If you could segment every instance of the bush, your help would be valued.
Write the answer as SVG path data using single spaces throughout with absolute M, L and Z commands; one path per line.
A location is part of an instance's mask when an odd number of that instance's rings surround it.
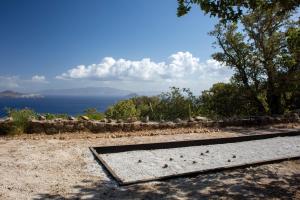
M 201 110 L 204 115 L 214 118 L 220 118 L 236 116 L 244 116 L 255 115 L 259 113 L 256 107 L 254 102 L 249 98 L 248 91 L 237 86 L 237 85 L 230 83 L 216 83 L 208 90 L 202 91 L 201 102 Z
M 148 116 L 150 120 L 155 120 L 159 118 L 159 115 L 156 110 L 157 106 L 160 102 L 160 98 L 157 96 L 150 97 L 144 96 L 140 96 L 142 97 L 136 97 L 132 98 L 132 100 L 138 112 L 140 118 L 144 118 L 144 117 Z
M 160 96 L 160 101 L 158 105 L 154 108 L 155 111 L 159 117 L 159 118 L 156 119 L 162 119 L 173 120 L 177 118 L 186 119 L 193 116 L 198 115 L 200 111 L 200 102 L 199 98 L 195 97 L 189 89 L 183 88 L 182 90 L 178 89 L 180 88 L 172 87 L 169 92 L 163 93 Z
M 68 117 L 68 115 L 66 114 L 57 114 L 47 113 L 46 112 L 45 117 L 47 120 L 51 120 L 60 118 L 63 119 L 67 119 Z
M 105 116 L 103 113 L 99 112 L 98 112 L 96 108 L 89 108 L 84 111 L 84 115 L 88 117 L 90 119 L 96 120 L 100 120 L 104 118 Z
M 107 117 L 114 119 L 123 119 L 125 120 L 132 117 L 136 117 L 139 118 L 140 116 L 140 115 L 133 100 L 131 99 L 127 99 L 129 100 L 124 100 L 120 101 L 114 105 L 109 107 L 106 111 L 105 114 Z
M 37 114 L 32 110 L 27 108 L 24 109 L 8 109 L 8 113 L 9 117 L 12 117 L 13 121 L 13 125 L 10 131 L 12 134 L 23 133 L 27 130 L 29 123 L 28 123 L 30 119 L 35 119 Z

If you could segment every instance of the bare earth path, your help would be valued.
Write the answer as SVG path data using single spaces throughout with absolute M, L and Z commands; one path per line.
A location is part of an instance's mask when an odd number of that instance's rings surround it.
M 118 137 L 124 133 L 103 135 L 97 134 L 82 134 L 72 135 L 68 134 L 48 136 L 38 135 L 22 136 L 11 138 L 0 138 L 0 199 L 100 199 L 197 199 L 201 198 L 208 199 L 276 199 L 300 199 L 300 160 L 291 161 L 249 168 L 202 175 L 195 177 L 173 179 L 168 181 L 139 184 L 125 187 L 118 187 L 107 175 L 94 159 L 88 148 L 92 146 L 126 144 L 157 142 L 231 136 L 245 134 L 277 131 L 277 129 L 253 130 L 239 129 L 215 132 L 199 129 L 177 129 L 172 130 L 140 132 L 132 133 L 130 137 Z M 139 135 L 153 135 L 151 136 L 137 136 Z M 300 127 L 294 125 L 294 129 Z

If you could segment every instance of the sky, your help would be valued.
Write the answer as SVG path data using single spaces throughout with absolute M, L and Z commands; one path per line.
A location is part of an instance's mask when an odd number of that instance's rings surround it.
M 198 93 L 210 87 L 213 83 L 228 81 L 232 73 L 230 69 L 213 60 L 210 55 L 216 51 L 212 46 L 214 39 L 206 33 L 212 30 L 217 20 L 203 14 L 199 8 L 194 7 L 188 15 L 179 18 L 176 16 L 177 0 L 132 0 L 128 1 L 116 0 L 0 0 L 0 90 L 7 89 L 24 92 L 34 92 L 47 89 L 55 89 L 85 87 L 111 87 L 130 90 L 135 92 L 160 91 L 166 91 L 170 86 L 187 87 Z

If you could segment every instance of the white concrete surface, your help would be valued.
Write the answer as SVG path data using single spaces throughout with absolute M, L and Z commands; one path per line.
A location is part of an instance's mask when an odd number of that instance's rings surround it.
M 291 157 L 300 156 L 300 136 L 296 136 L 292 137 L 279 137 L 275 138 L 234 143 L 198 146 L 180 148 L 151 150 L 131 151 L 118 153 L 102 154 L 101 156 L 114 171 L 123 182 L 129 182 L 166 176 L 204 170 L 243 165 L 249 163 L 255 163 L 265 161 L 269 161 Z

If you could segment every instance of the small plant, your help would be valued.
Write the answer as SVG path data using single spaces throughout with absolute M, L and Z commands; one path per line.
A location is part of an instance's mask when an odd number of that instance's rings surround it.
M 84 111 L 84 115 L 88 117 L 90 119 L 96 120 L 100 120 L 104 118 L 105 116 L 103 113 L 99 112 L 98 112 L 96 108 L 89 108 Z
M 61 119 L 67 119 L 68 117 L 68 115 L 66 114 L 55 114 L 47 113 L 44 115 L 47 120 L 51 120 L 60 118 Z
M 139 117 L 140 115 L 138 110 L 137 110 L 135 105 L 132 99 L 128 99 L 130 100 L 126 100 L 120 101 L 116 104 L 108 108 L 106 112 L 105 113 L 107 117 L 115 119 L 121 119 L 125 120 L 132 117 Z
M 29 123 L 28 123 L 30 119 L 32 119 L 36 118 L 37 114 L 32 110 L 27 108 L 23 109 L 9 109 L 7 110 L 9 117 L 11 117 L 13 120 L 13 125 L 10 131 L 10 133 L 14 134 L 23 133 L 27 130 Z

